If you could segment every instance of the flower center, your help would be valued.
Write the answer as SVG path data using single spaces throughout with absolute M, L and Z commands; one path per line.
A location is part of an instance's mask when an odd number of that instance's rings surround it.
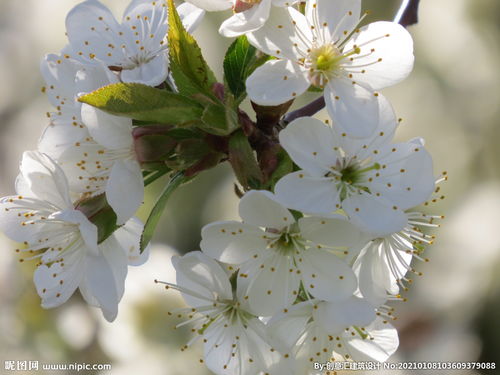
M 303 250 L 305 247 L 305 243 L 304 239 L 300 236 L 300 230 L 297 224 L 296 223 L 280 231 L 272 229 L 268 231 L 279 234 L 279 237 L 270 238 L 268 241 L 268 245 L 270 249 L 277 251 L 283 255 L 292 253 L 296 250 Z
M 337 47 L 331 44 L 327 44 L 320 47 L 316 48 L 311 51 L 310 56 L 314 69 L 317 70 L 326 72 L 334 70 L 338 67 L 339 58 L 338 58 L 341 54 Z
M 366 172 L 380 169 L 380 164 L 376 163 L 363 169 L 359 162 L 338 168 L 332 167 L 332 171 L 325 176 L 334 177 L 337 181 L 336 185 L 340 192 L 340 196 L 341 202 L 353 193 L 361 190 L 370 193 L 368 187 L 364 186 L 365 176 Z
M 337 76 L 339 71 L 341 70 L 341 64 L 342 60 L 352 55 L 360 52 L 359 48 L 356 48 L 349 53 L 344 54 L 333 44 L 326 44 L 319 47 L 312 48 L 305 62 L 305 66 L 309 69 L 309 78 L 312 85 L 322 88 L 327 81 Z

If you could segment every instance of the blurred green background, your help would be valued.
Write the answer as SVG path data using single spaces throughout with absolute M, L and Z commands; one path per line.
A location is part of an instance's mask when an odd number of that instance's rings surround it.
M 439 240 L 426 251 L 431 262 L 415 266 L 425 275 L 416 278 L 408 295 L 409 302 L 396 304 L 401 345 L 392 361 L 467 361 L 500 362 L 500 274 L 496 271 L 500 266 L 500 127 L 499 118 L 500 86 L 499 63 L 500 2 L 496 0 L 421 0 L 420 23 L 409 28 L 415 40 L 416 67 L 410 78 L 397 86 L 384 91 L 404 120 L 397 136 L 401 141 L 422 135 L 434 157 L 436 175 L 446 170 L 451 178 L 440 187 L 447 198 L 430 208 L 434 213 L 446 215 L 442 228 L 436 231 Z M 173 196 L 155 239 L 150 261 L 140 268 L 131 268 L 117 320 L 112 324 L 105 322 L 98 311 L 87 307 L 77 294 L 61 308 L 48 311 L 41 309 L 31 278 L 34 265 L 18 263 L 13 250 L 15 245 L 0 234 L 0 373 L 4 374 L 4 360 L 38 360 L 44 363 L 112 363 L 113 369 L 101 374 L 196 375 L 209 374 L 199 362 L 199 347 L 181 353 L 180 348 L 187 341 L 188 330 L 172 330 L 176 322 L 167 317 L 167 311 L 183 305 L 181 299 L 173 292 L 166 292 L 152 282 L 155 278 L 173 281 L 170 256 L 198 248 L 201 227 L 210 221 L 237 218 L 237 200 L 233 193 L 233 178 L 227 165 L 201 174 L 195 181 L 183 187 Z M 39 71 L 39 62 L 45 53 L 56 52 L 65 45 L 64 18 L 77 0 L 0 0 L 0 196 L 12 194 L 19 160 L 23 151 L 35 148 L 37 140 L 47 122 L 45 114 L 51 108 L 40 89 L 43 84 Z M 209 14 L 195 34 L 206 54 L 207 60 L 221 79 L 222 55 L 230 42 L 217 34 L 218 25 L 228 14 Z M 364 2 L 364 8 L 372 10 L 370 20 L 391 20 L 400 4 L 395 0 L 371 0 Z M 146 203 L 140 214 L 144 219 L 161 187 L 160 181 L 149 188 Z M 126 0 L 104 0 L 119 18 L 127 4 Z M 300 106 L 315 96 L 310 96 L 297 101 L 296 106 Z

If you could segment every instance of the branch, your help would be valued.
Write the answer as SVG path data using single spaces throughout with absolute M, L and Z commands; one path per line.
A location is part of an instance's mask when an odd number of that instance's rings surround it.
M 394 22 L 400 23 L 403 27 L 407 27 L 414 24 L 418 23 L 418 9 L 420 0 L 403 0 L 400 9 L 395 17 Z
M 285 116 L 283 120 L 284 124 L 287 124 L 298 118 L 308 116 L 312 116 L 325 107 L 325 100 L 323 94 L 322 96 L 308 104 L 296 110 L 289 113 Z

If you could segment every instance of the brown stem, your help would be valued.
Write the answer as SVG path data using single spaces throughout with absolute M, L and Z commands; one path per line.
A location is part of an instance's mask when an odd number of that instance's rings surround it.
M 296 110 L 289 113 L 283 118 L 283 122 L 285 125 L 289 123 L 298 118 L 308 116 L 312 116 L 325 107 L 325 100 L 323 95 L 310 103 Z
M 403 0 L 400 8 L 393 22 L 397 22 L 404 27 L 407 27 L 414 24 L 418 23 L 418 9 L 420 0 Z

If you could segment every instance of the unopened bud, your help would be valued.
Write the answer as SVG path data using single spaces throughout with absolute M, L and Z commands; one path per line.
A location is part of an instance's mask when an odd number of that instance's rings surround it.
M 147 126 L 145 127 L 138 127 L 134 128 L 132 133 L 134 140 L 134 147 L 138 162 L 144 163 L 155 162 L 163 160 L 166 157 L 175 149 L 177 142 L 175 139 L 167 135 L 171 128 L 167 126 Z

